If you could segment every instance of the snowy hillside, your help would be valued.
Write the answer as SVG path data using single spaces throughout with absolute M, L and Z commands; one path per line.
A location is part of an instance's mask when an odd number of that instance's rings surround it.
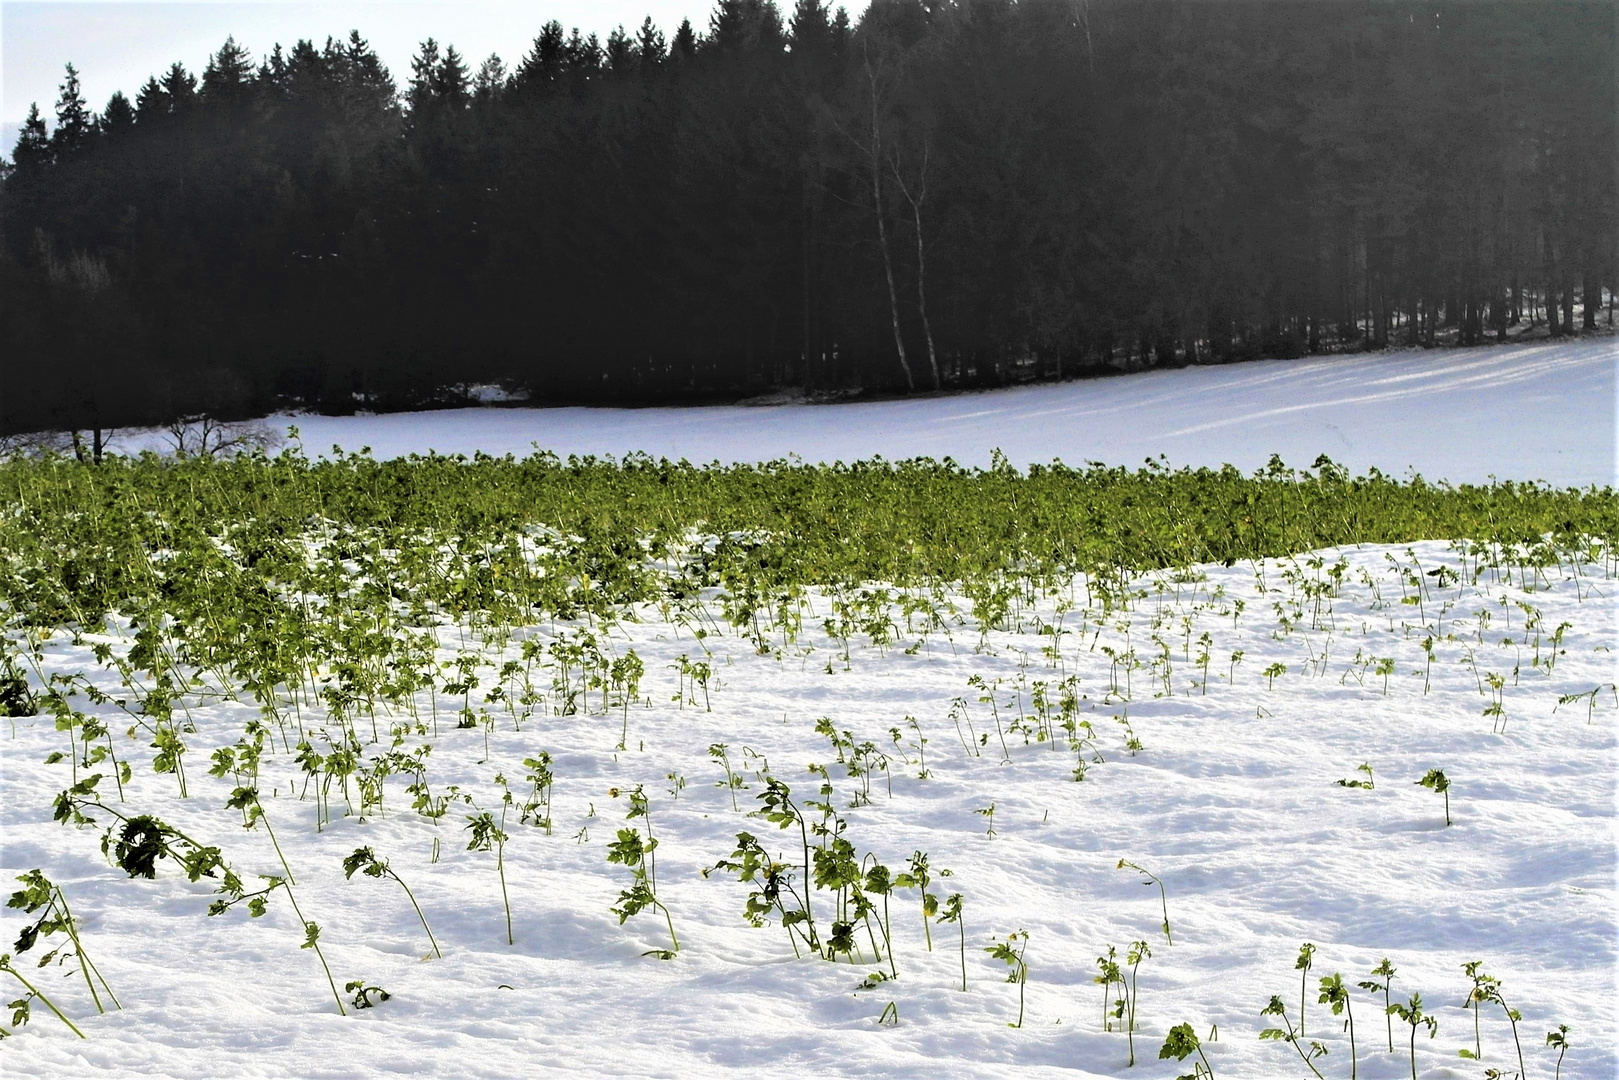
M 634 451 L 697 463 L 766 460 L 796 454 L 808 462 L 929 456 L 985 467 L 996 447 L 1018 466 L 1058 459 L 1075 466 L 1091 460 L 1132 467 L 1162 453 L 1175 466 L 1233 465 L 1250 472 L 1278 453 L 1290 466 L 1305 467 L 1321 453 L 1359 473 L 1373 466 L 1397 477 L 1412 469 L 1431 480 L 1536 479 L 1563 487 L 1615 482 L 1615 408 L 1619 339 L 1604 337 L 1567 343 L 1330 357 L 1174 370 L 917 400 L 828 405 L 627 409 L 475 409 L 346 418 L 307 415 L 273 422 L 298 424 L 307 452 L 368 447 L 380 458 L 425 451 L 527 455 L 537 447 L 561 455 L 622 455 Z

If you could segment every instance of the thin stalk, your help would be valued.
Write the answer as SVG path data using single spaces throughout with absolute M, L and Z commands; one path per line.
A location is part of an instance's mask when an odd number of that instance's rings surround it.
M 10 957 L 6 956 L 0 963 L 0 969 L 13 975 L 30 993 L 41 1001 L 67 1026 L 81 1039 L 87 1038 L 81 1030 L 59 1010 L 55 1004 L 42 992 L 35 987 L 19 972 L 10 963 Z

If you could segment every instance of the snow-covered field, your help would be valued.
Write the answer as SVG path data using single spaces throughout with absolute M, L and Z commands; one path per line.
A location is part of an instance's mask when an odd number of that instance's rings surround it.
M 1321 453 L 1359 473 L 1373 466 L 1398 477 L 1413 469 L 1431 480 L 1539 479 L 1557 486 L 1607 485 L 1616 480 L 1615 418 L 1619 339 L 1609 336 L 1561 343 L 1375 354 L 1166 370 L 1100 379 L 922 399 L 847 404 L 655 409 L 489 408 L 342 418 L 312 416 L 272 418 L 277 426 L 296 422 L 308 453 L 369 446 L 379 458 L 426 451 L 528 455 L 537 448 L 561 454 L 621 455 L 634 451 L 697 463 L 768 460 L 795 454 L 810 462 L 949 455 L 964 465 L 987 466 L 996 447 L 1014 464 L 1099 461 L 1133 468 L 1162 453 L 1175 466 L 1233 465 L 1252 472 L 1278 453 L 1291 466 L 1306 467 Z
M 1439 1031 L 1415 1039 L 1421 1077 L 1518 1073 L 1510 1025 L 1495 1003 L 1481 1012 L 1482 1064 L 1457 1057 L 1475 1044 L 1463 964 L 1481 960 L 1515 1010 L 1529 1077 L 1552 1077 L 1546 1031 L 1571 1025 L 1563 1077 L 1594 1080 L 1619 1073 L 1616 1003 L 1615 700 L 1557 701 L 1614 679 L 1615 583 L 1590 565 L 1573 581 L 1558 567 L 1531 593 L 1486 573 L 1473 585 L 1428 575 L 1440 565 L 1467 570 L 1446 543 L 1322 552 L 1322 565 L 1293 560 L 1142 577 L 1134 610 L 1101 618 L 1080 582 L 1064 615 L 1055 596 L 982 644 L 970 621 L 919 639 L 896 611 L 899 641 L 880 650 L 857 633 L 848 659 L 811 618 L 799 643 L 764 654 L 733 634 L 696 638 L 652 612 L 611 632 L 611 651 L 644 658 L 643 700 L 623 714 L 548 716 L 554 696 L 521 726 L 496 702 L 494 732 L 454 729 L 444 695 L 439 735 L 402 724 L 401 753 L 429 743 L 428 786 L 499 811 L 497 771 L 526 802 L 525 758 L 549 751 L 555 775 L 551 832 L 508 818 L 504 862 L 515 944 L 508 945 L 495 853 L 467 850 L 469 805 L 454 805 L 439 825 L 411 812 L 402 776 L 389 779 L 382 813 L 345 816 L 342 792 L 323 832 L 289 755 L 265 757 L 262 800 L 338 982 L 362 978 L 393 997 L 343 1019 L 283 897 L 258 921 L 237 909 L 209 919 L 210 889 L 162 863 L 156 880 L 130 879 L 102 858 L 98 831 L 52 823 L 51 799 L 71 781 L 69 762 L 41 763 L 68 743 L 47 718 L 18 719 L 5 733 L 0 791 L 4 875 L 40 867 L 64 889 L 82 923 L 84 945 L 125 1008 L 99 1017 L 76 974 L 41 971 L 42 985 L 89 1034 L 82 1042 L 36 1004 L 32 1023 L 0 1047 L 6 1076 L 722 1076 L 787 1075 L 1172 1077 L 1192 1067 L 1155 1057 L 1171 1025 L 1191 1022 L 1218 1077 L 1308 1077 L 1293 1047 L 1258 1038 L 1272 994 L 1300 1021 L 1300 943 L 1315 944 L 1304 1025 L 1331 1053 L 1314 1063 L 1327 1078 L 1352 1075 L 1347 1034 L 1317 1001 L 1319 977 L 1342 971 L 1351 996 L 1362 1078 L 1406 1077 L 1409 1028 L 1394 1018 L 1391 1054 L 1379 995 L 1353 988 L 1386 956 L 1395 965 L 1394 1000 L 1419 992 Z M 849 842 L 897 871 L 925 851 L 938 896 L 963 896 L 967 993 L 958 925 L 934 921 L 928 951 L 917 889 L 896 889 L 890 905 L 897 980 L 856 989 L 878 963 L 866 926 L 858 926 L 859 964 L 797 959 L 784 930 L 743 921 L 749 888 L 715 866 L 748 830 L 789 863 L 802 858 L 798 833 L 748 815 L 771 774 L 802 800 L 817 798 L 811 763 L 825 765 Z M 194 705 L 189 800 L 150 768 L 145 740 L 115 740 L 135 766 L 123 811 L 152 813 L 222 852 L 243 876 L 281 872 L 268 836 L 223 807 L 233 781 L 203 775 L 207 753 L 236 741 L 252 708 Z M 644 784 L 657 840 L 656 883 L 682 947 L 668 962 L 642 955 L 670 944 L 664 920 L 649 910 L 623 924 L 610 912 L 631 874 L 607 855 L 634 788 Z M 1104 1031 L 1097 957 L 1141 940 L 1152 949 L 1139 965 L 1134 1069 L 1124 1033 Z M 1456 358 L 1495 386 L 1498 438 L 1511 437 L 1541 382 L 1472 353 Z M 1079 746 L 1033 738 L 1036 685 L 1055 703 L 1068 676 L 1077 677 Z M 429 961 L 422 926 L 393 881 L 343 877 L 343 856 L 369 844 L 412 888 L 444 954 Z M 1027 1016 L 1017 1030 L 1018 989 L 984 947 L 1027 929 Z M 817 719 L 886 755 L 887 769 L 852 778 Z M 45 648 L 47 669 L 108 675 L 82 646 L 58 635 Z M 1224 418 L 1192 389 L 1193 371 L 1156 379 L 1186 412 Z M 707 646 L 714 677 L 677 705 L 678 658 L 700 661 Z M 1593 384 L 1611 377 L 1611 355 L 1546 354 Z M 1109 391 L 1117 382 L 972 398 L 988 404 Z M 1348 561 L 1340 595 L 1319 609 L 1307 595 L 1341 557 Z M 1220 374 L 1255 394 L 1284 369 L 1257 365 Z M 1162 934 L 1159 892 L 1118 860 L 1137 862 L 1163 879 L 1174 944 Z M 1398 404 L 1429 446 L 1437 439 L 1419 394 Z M 720 742 L 742 780 L 736 810 L 710 746 Z M 1451 827 L 1440 795 L 1413 782 L 1436 767 L 1450 778 Z M 1402 568 L 1429 585 L 1421 604 L 1403 604 Z M 840 420 L 853 458 L 872 436 Z M 812 907 L 824 935 L 833 909 L 824 889 Z M 1375 788 L 1339 787 L 1367 762 Z M 457 631 L 443 629 L 444 659 L 464 648 Z M 1188 434 L 1217 452 L 1224 428 Z M 10 910 L 0 922 L 9 942 L 25 920 Z M 1498 674 L 1502 717 L 1484 715 Z M 1547 379 L 1570 409 L 1592 408 Z M 958 398 L 916 409 L 971 409 Z M 878 1025 L 890 1001 L 898 1024 Z

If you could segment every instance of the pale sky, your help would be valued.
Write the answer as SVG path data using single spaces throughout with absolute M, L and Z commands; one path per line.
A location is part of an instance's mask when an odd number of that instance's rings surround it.
M 317 4 L 295 0 L 163 0 L 33 0 L 0 3 L 0 122 L 4 122 L 3 146 L 7 154 L 32 101 L 50 121 L 66 62 L 76 65 L 89 107 L 99 113 L 115 89 L 133 98 L 140 85 L 178 60 L 197 75 L 229 34 L 259 58 L 278 42 L 289 47 L 299 38 L 345 37 L 354 28 L 369 40 L 400 86 L 409 78 L 409 62 L 421 40 L 429 36 L 457 47 L 472 68 L 494 51 L 512 67 L 528 49 L 543 23 L 551 19 L 603 38 L 619 23 L 632 32 L 648 14 L 669 38 L 684 17 L 700 32 L 706 31 L 712 0 L 369 0 Z M 846 0 L 852 18 L 864 9 L 868 0 Z M 791 1 L 777 5 L 790 12 Z

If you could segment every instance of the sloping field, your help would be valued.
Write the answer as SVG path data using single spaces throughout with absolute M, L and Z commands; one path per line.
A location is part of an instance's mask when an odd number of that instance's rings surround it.
M 473 409 L 344 418 L 304 416 L 295 419 L 308 451 L 369 446 L 379 458 L 417 453 L 527 455 L 537 447 L 561 455 L 615 455 L 637 452 L 696 463 L 769 460 L 795 454 L 810 462 L 950 456 L 963 465 L 987 466 L 996 447 L 1016 466 L 1060 460 L 1074 467 L 1091 460 L 1132 467 L 1161 454 L 1177 467 L 1229 464 L 1250 472 L 1278 453 L 1289 466 L 1304 467 L 1322 453 L 1357 473 L 1374 467 L 1397 477 L 1412 469 L 1431 480 L 1536 479 L 1558 486 L 1606 485 L 1615 481 L 1616 338 L 1604 337 L 1567 343 L 1391 353 L 1199 367 L 935 398 L 829 405 L 623 409 Z

